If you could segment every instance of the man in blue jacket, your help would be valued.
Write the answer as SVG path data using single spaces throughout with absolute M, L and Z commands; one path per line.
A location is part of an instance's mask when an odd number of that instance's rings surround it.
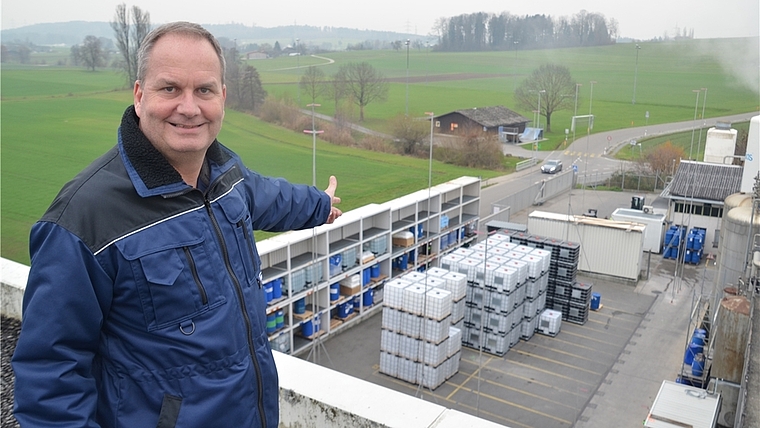
M 32 263 L 24 300 L 22 329 L 12 363 L 16 375 L 15 414 L 21 426 L 132 427 L 278 427 L 278 379 L 265 328 L 265 299 L 253 230 L 281 231 L 314 227 L 339 217 L 334 176 L 326 191 L 260 175 L 245 168 L 238 156 L 215 140 L 223 123 L 225 95 L 223 53 L 216 39 L 199 25 L 181 22 L 160 26 L 148 35 L 140 48 L 133 104 L 124 113 L 118 135 L 118 144 L 65 185 L 41 220 L 32 228 L 30 246 Z

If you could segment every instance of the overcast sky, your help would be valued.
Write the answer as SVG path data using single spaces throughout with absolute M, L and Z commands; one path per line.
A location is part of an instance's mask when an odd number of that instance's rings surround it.
M 295 24 L 300 25 L 341 27 L 411 33 L 423 36 L 429 34 L 437 18 L 477 12 L 499 13 L 506 10 L 515 15 L 545 14 L 555 16 L 571 16 L 582 10 L 599 13 L 618 21 L 620 36 L 641 39 L 649 39 L 667 34 L 673 37 L 676 28 L 693 29 L 695 38 L 712 38 L 758 36 L 760 24 L 760 8 L 758 0 L 692 0 L 688 2 L 678 2 L 674 0 L 533 0 L 509 3 L 508 9 L 498 5 L 508 3 L 491 0 L 446 1 L 440 2 L 397 0 L 370 1 L 340 0 L 318 1 L 314 0 L 266 1 L 238 0 L 189 1 L 169 0 L 139 0 L 131 2 L 119 0 L 2 0 L 2 28 L 7 29 L 38 23 L 75 21 L 111 21 L 117 4 L 126 3 L 129 7 L 136 5 L 149 12 L 153 25 L 178 20 L 185 20 L 206 24 L 234 23 L 270 27 Z

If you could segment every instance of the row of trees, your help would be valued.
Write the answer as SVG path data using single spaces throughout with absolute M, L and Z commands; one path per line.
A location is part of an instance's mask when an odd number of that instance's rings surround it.
M 364 108 L 372 102 L 387 100 L 389 86 L 386 77 L 367 62 L 360 63 L 349 63 L 341 66 L 335 74 L 328 79 L 320 68 L 313 66 L 308 67 L 301 78 L 299 89 L 308 96 L 313 104 L 321 95 L 334 100 L 337 112 L 341 101 L 347 99 L 359 107 L 359 120 L 364 121 Z
M 564 17 L 554 18 L 546 15 L 518 16 L 505 12 L 497 15 L 483 12 L 461 15 L 449 18 L 441 18 L 436 24 L 435 30 L 440 38 L 436 49 L 444 51 L 469 51 L 531 49 L 605 45 L 614 43 L 617 37 L 618 25 L 615 19 L 607 20 L 603 15 L 582 10 L 570 18 Z

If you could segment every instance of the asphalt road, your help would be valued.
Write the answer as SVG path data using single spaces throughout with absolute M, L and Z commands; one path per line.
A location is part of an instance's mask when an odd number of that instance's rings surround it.
M 685 121 L 672 123 L 622 129 L 583 136 L 576 134 L 576 140 L 563 149 L 550 152 L 538 152 L 539 162 L 534 166 L 516 173 L 488 180 L 481 192 L 481 219 L 491 213 L 491 204 L 534 183 L 547 177 L 538 170 L 545 159 L 561 159 L 566 170 L 576 164 L 580 176 L 587 176 L 589 180 L 599 177 L 606 177 L 618 170 L 626 162 L 615 159 L 608 155 L 628 145 L 631 141 L 651 136 L 676 133 L 693 129 L 695 121 Z M 759 114 L 757 111 L 743 114 L 706 119 L 697 125 L 711 127 L 718 122 L 735 122 L 746 121 Z M 511 144 L 503 144 L 504 154 L 510 154 L 521 157 L 530 158 L 537 152 L 530 152 L 530 144 L 522 146 Z

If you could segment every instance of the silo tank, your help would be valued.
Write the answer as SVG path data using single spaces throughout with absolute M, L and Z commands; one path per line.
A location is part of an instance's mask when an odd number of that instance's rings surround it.
M 712 377 L 740 384 L 744 363 L 746 347 L 749 339 L 750 325 L 750 309 L 749 300 L 743 296 L 727 296 L 721 300 L 715 332 L 712 336 L 713 344 L 713 360 L 711 373 Z
M 717 286 L 721 289 L 726 286 L 737 285 L 738 279 L 744 276 L 744 268 L 747 257 L 748 241 L 752 236 L 760 231 L 760 213 L 756 213 L 753 218 L 751 203 L 749 206 L 741 206 L 733 208 L 725 215 L 722 224 L 719 248 Z M 754 223 L 754 227 L 750 230 L 750 223 Z

